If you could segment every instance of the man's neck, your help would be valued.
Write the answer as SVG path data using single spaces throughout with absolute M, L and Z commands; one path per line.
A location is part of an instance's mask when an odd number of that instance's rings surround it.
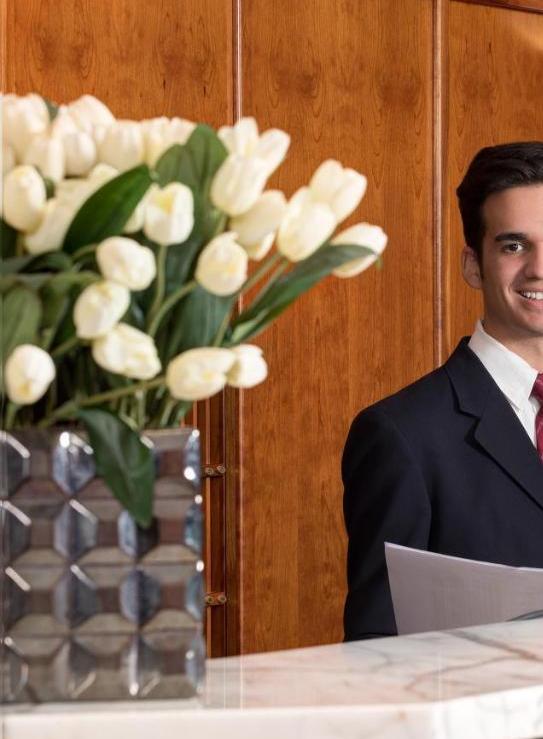
M 507 335 L 503 335 L 498 331 L 494 330 L 487 322 L 483 321 L 482 325 L 485 332 L 509 350 L 519 356 L 532 367 L 539 372 L 543 372 L 543 336 L 534 336 L 513 338 Z

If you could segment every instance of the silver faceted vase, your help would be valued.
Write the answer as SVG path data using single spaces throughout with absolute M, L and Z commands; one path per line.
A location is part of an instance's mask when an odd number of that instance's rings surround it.
M 198 430 L 184 428 L 144 433 L 145 439 L 153 447 L 156 469 L 153 524 L 147 529 L 139 528 L 96 474 L 93 452 L 83 433 L 73 429 L 34 430 L 0 433 L 1 493 L 1 679 L 3 703 L 180 698 L 198 695 L 203 680 L 205 653 L 202 631 L 204 597 L 202 551 L 202 502 L 200 492 L 200 455 Z

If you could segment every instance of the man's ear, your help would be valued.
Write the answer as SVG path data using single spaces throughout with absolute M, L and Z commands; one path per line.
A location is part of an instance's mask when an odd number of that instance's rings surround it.
M 464 279 L 470 287 L 477 289 L 481 289 L 482 285 L 482 279 L 481 268 L 476 253 L 472 248 L 465 246 L 462 252 L 461 258 L 462 268 L 462 272 Z

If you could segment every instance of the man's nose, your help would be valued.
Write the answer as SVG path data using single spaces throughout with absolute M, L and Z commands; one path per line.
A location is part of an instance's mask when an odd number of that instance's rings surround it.
M 543 240 L 534 245 L 530 252 L 530 253 L 526 268 L 526 276 L 533 279 L 543 280 Z

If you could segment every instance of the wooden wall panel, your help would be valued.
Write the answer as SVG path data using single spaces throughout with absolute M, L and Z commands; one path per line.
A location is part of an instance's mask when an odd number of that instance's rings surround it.
M 92 93 L 108 104 L 116 116 L 138 119 L 162 115 L 177 115 L 218 126 L 233 120 L 233 63 L 232 0 L 152 0 L 72 0 L 60 3 L 56 0 L 2 0 L 2 63 L 4 89 L 22 94 L 34 90 L 57 102 L 67 102 L 84 93 Z M 206 574 L 208 592 L 225 590 L 224 480 L 219 477 L 206 482 L 204 488 L 207 519 Z M 218 397 L 198 407 L 195 418 L 202 432 L 202 462 L 215 465 L 224 462 L 223 399 Z M 213 656 L 225 654 L 225 608 L 208 609 L 208 653 Z
M 110 106 L 117 117 L 141 118 L 162 115 L 179 115 L 220 125 L 232 114 L 232 0 L 155 0 L 151 3 L 144 0 L 75 0 L 60 3 L 56 0 L 2 0 L 6 6 L 6 89 L 21 94 L 35 90 L 60 103 L 72 99 L 85 92 L 95 94 Z
M 463 242 L 461 223 L 456 203 L 455 190 L 473 156 L 481 147 L 516 140 L 543 139 L 543 121 L 540 113 L 543 103 L 543 17 L 539 14 L 499 7 L 486 7 L 452 1 L 449 10 L 449 64 L 448 147 L 447 158 L 448 180 L 445 188 L 449 218 L 447 230 L 444 279 L 445 315 L 445 354 L 449 355 L 461 336 L 470 334 L 481 311 L 480 296 L 463 282 L 460 272 L 460 254 Z
M 340 456 L 350 421 L 360 408 L 410 382 L 433 367 L 432 136 L 432 3 L 386 0 L 293 3 L 288 0 L 248 0 L 242 3 L 242 113 L 255 115 L 263 127 L 278 126 L 292 134 L 291 153 L 273 182 L 289 193 L 307 182 L 319 162 L 331 156 L 366 173 L 369 183 L 367 196 L 349 222 L 365 220 L 386 226 L 390 240 L 382 271 L 373 270 L 349 282 L 332 278 L 292 308 L 260 339 L 271 370 L 267 384 L 244 394 L 242 412 L 242 651 L 258 651 L 312 644 L 342 639 L 342 609 L 345 590 L 345 539 L 341 508 Z
M 350 421 L 358 410 L 427 372 L 438 362 L 440 344 L 446 357 L 462 334 L 470 332 L 479 311 L 476 295 L 463 286 L 458 267 L 462 238 L 453 191 L 473 154 L 483 145 L 514 139 L 541 137 L 543 22 L 541 0 L 306 0 L 152 0 L 2 0 L 2 81 L 4 90 L 22 93 L 35 89 L 61 103 L 88 91 L 103 99 L 119 117 L 179 115 L 221 126 L 237 113 L 256 116 L 262 127 L 279 126 L 292 134 L 291 154 L 272 182 L 291 195 L 327 156 L 364 171 L 369 181 L 367 197 L 348 223 L 365 220 L 383 225 L 390 237 L 382 271 L 374 269 L 351 281 L 329 280 L 299 302 L 259 339 L 271 369 L 267 383 L 240 396 L 233 391 L 198 408 L 194 417 L 204 432 L 204 463 L 227 463 L 226 485 L 221 477 L 206 485 L 208 524 L 208 590 L 227 590 L 228 607 L 213 609 L 208 635 L 211 654 L 276 649 L 340 640 L 345 580 L 345 539 L 341 510 L 340 456 Z M 435 233 L 441 213 L 433 186 L 443 160 L 443 234 Z

